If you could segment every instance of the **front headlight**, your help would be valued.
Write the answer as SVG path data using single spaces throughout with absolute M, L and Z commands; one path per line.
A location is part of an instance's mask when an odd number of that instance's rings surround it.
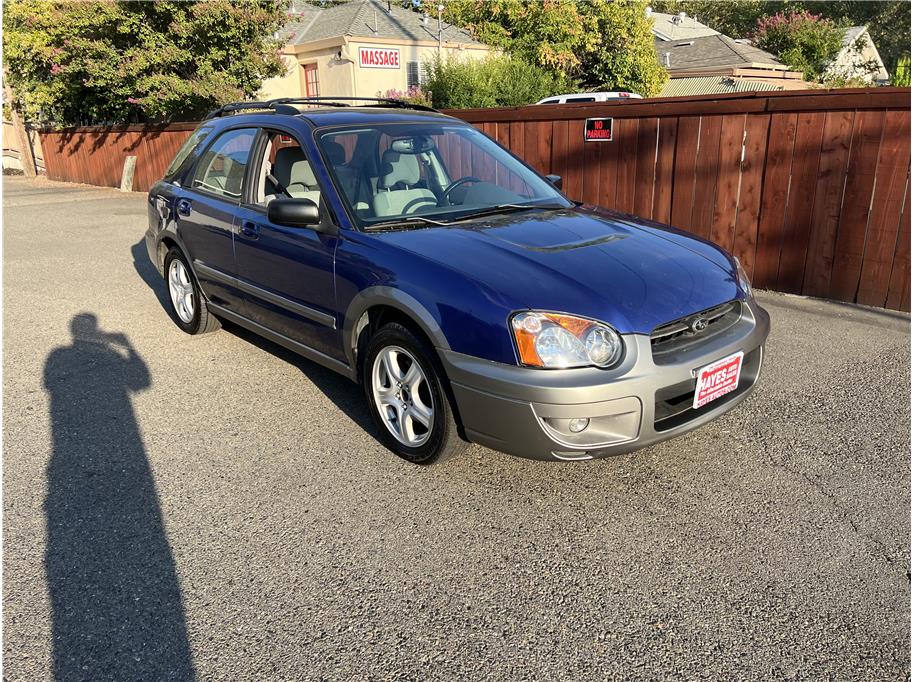
M 589 366 L 610 367 L 621 358 L 623 347 L 619 334 L 608 326 L 591 320 L 563 314 L 538 312 L 520 312 L 512 318 L 512 327 L 521 364 L 529 366 L 551 368 L 565 368 Z
M 752 289 L 750 281 L 742 265 L 737 257 L 733 257 L 734 262 L 736 265 L 740 287 L 748 297 L 752 296 Z

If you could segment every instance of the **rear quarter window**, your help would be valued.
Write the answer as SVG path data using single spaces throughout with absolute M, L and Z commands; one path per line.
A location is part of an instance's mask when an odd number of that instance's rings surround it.
M 193 152 L 199 149 L 201 144 L 209 135 L 212 129 L 208 127 L 198 129 L 189 136 L 179 149 L 177 153 L 165 172 L 164 179 L 172 179 L 184 165 Z

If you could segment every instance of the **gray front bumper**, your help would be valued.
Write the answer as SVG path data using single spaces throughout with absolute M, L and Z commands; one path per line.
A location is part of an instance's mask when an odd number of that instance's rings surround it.
M 653 361 L 650 339 L 647 335 L 626 335 L 627 352 L 620 366 L 610 370 L 587 368 L 560 370 L 542 370 L 496 363 L 449 351 L 440 351 L 468 439 L 496 450 L 525 457 L 549 460 L 589 459 L 624 453 L 685 433 L 721 415 L 746 398 L 759 378 L 764 343 L 769 333 L 769 316 L 753 299 L 744 306 L 741 319 L 728 330 L 657 365 Z M 698 410 L 687 407 L 687 392 L 693 393 L 697 369 L 741 350 L 745 355 L 738 389 Z M 552 426 L 575 417 L 590 417 L 592 430 L 573 437 Z

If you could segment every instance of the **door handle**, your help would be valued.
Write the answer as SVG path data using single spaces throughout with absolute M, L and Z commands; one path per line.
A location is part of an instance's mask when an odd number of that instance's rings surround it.
M 259 232 L 259 228 L 257 224 L 251 221 L 242 221 L 241 223 L 240 230 L 241 234 L 251 239 L 257 239 Z
M 184 216 L 189 216 L 191 212 L 192 208 L 192 204 L 190 200 L 186 199 L 179 199 L 176 203 L 176 209 L 178 214 Z

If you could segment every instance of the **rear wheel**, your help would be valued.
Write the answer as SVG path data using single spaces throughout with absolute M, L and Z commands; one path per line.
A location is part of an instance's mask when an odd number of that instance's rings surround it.
M 172 309 L 177 324 L 185 332 L 191 334 L 200 334 L 214 331 L 220 327 L 219 321 L 209 310 L 182 252 L 173 246 L 166 255 L 164 266 L 165 277 Z
M 446 390 L 446 377 L 430 345 L 400 323 L 390 323 L 381 328 L 368 342 L 367 352 L 362 368 L 362 378 L 370 410 L 383 442 L 397 455 L 415 464 L 427 464 L 450 458 L 463 450 L 467 444 L 459 438 L 454 415 Z

